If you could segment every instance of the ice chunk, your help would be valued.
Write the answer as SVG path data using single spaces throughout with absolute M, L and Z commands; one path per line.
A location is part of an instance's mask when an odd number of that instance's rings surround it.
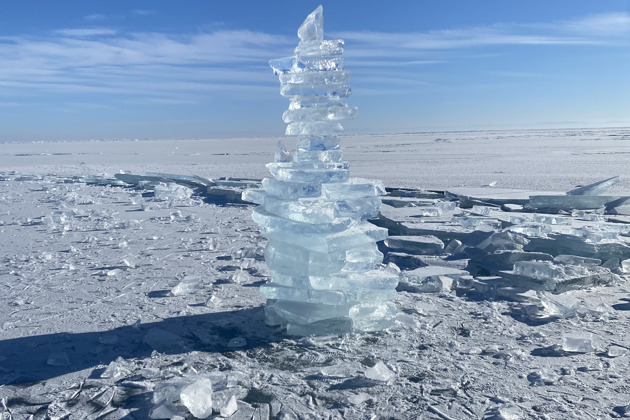
M 248 281 L 249 281 L 249 277 L 248 272 L 242 269 L 237 269 L 233 274 L 231 278 L 231 280 L 235 283 L 244 283 Z
M 340 182 L 348 181 L 349 176 L 349 170 L 336 164 L 330 164 L 330 168 L 325 167 L 321 168 L 298 167 L 282 162 L 279 163 L 268 163 L 267 167 L 272 175 L 278 180 L 287 182 L 298 183 L 316 184 Z
M 335 273 L 341 270 L 345 262 L 345 251 L 332 252 L 330 253 L 313 251 L 278 241 L 274 241 L 267 246 L 265 250 L 265 259 L 270 269 L 282 274 L 297 276 L 307 276 L 316 274 L 323 275 Z
M 477 230 L 488 231 L 496 230 L 502 228 L 502 224 L 500 220 L 495 219 L 486 217 L 462 217 L 459 221 L 462 226 L 467 227 L 471 227 Z
M 350 178 L 347 183 L 339 184 L 324 184 L 321 186 L 322 190 L 322 197 L 333 200 L 338 199 L 361 198 L 386 194 L 385 188 L 381 181 L 375 181 L 358 178 Z
M 571 219 L 566 217 L 559 216 L 543 215 L 537 214 L 533 216 L 533 221 L 537 223 L 541 223 L 555 225 L 571 225 Z
M 329 150 L 340 150 L 340 142 L 337 136 L 313 135 L 307 136 L 299 137 L 297 143 L 297 150 L 306 150 L 311 151 L 316 150 L 320 151 Z
M 578 237 L 583 239 L 588 242 L 593 242 L 595 243 L 605 241 L 614 241 L 618 240 L 619 236 L 619 231 L 590 227 L 592 228 L 579 228 L 571 230 L 571 234 Z
M 195 418 L 202 419 L 209 417 L 212 413 L 212 382 L 206 378 L 201 378 L 182 389 L 180 393 L 180 399 L 183 404 Z
M 605 284 L 619 281 L 619 278 L 608 269 L 600 266 L 584 266 L 565 264 L 560 264 L 549 261 L 517 261 L 514 265 L 513 272 L 502 272 L 503 275 L 517 283 L 524 281 L 528 286 L 537 290 L 547 290 L 557 293 L 567 290 L 577 289 L 592 285 Z
M 260 219 L 261 233 L 266 237 L 275 242 L 283 242 L 303 248 L 311 251 L 323 253 L 328 253 L 355 248 L 383 240 L 387 237 L 387 229 L 377 227 L 368 223 L 363 223 L 349 228 L 345 230 L 339 231 L 338 227 L 334 225 L 327 233 L 325 229 L 326 225 L 314 225 L 290 223 L 274 223 L 264 224 L 272 218 Z M 325 232 L 319 234 L 315 233 L 319 227 L 320 232 Z M 255 209 L 253 215 L 256 215 L 258 209 Z
M 295 199 L 307 197 L 319 197 L 321 193 L 321 185 L 314 185 L 306 183 L 296 183 L 279 181 L 275 179 L 264 178 L 262 181 L 263 188 L 266 194 L 286 199 Z
M 463 243 L 456 239 L 452 239 L 444 249 L 444 253 L 449 254 L 454 254 L 461 251 L 462 249 Z
M 609 203 L 607 203 L 605 211 L 607 214 L 622 215 L 630 215 L 630 197 L 623 197 L 619 199 Z
M 378 302 L 376 303 L 363 303 L 352 306 L 349 311 L 349 316 L 353 323 L 353 328 L 359 331 L 378 331 L 389 327 L 394 323 L 397 313 L 396 309 L 393 303 L 389 302 Z
M 278 211 L 284 215 L 279 215 L 273 214 L 259 207 L 254 209 L 252 213 L 253 220 L 260 226 L 262 235 L 272 238 L 274 234 L 282 232 L 289 232 L 295 235 L 295 241 L 291 240 L 292 243 L 299 243 L 301 235 L 322 235 L 342 232 L 351 226 L 352 220 L 348 218 L 332 218 L 327 224 L 321 219 L 326 217 L 325 212 L 325 208 L 320 207 L 318 212 L 314 209 L 312 213 L 302 215 L 303 221 L 296 221 L 283 217 L 292 214 L 294 218 L 299 218 L 299 214 L 294 214 L 291 207 L 284 208 L 272 206 L 272 210 Z M 277 238 L 282 241 L 282 236 Z M 312 223 L 318 221 L 321 223 Z M 299 207 L 296 203 L 295 207 Z M 290 240 L 284 239 L 288 242 Z
M 171 289 L 171 294 L 174 296 L 178 296 L 189 295 L 197 293 L 203 287 L 203 283 L 200 277 L 188 277 Z
M 421 267 L 414 270 L 403 272 L 401 278 L 410 283 L 414 283 L 419 284 L 428 279 L 434 277 L 444 276 L 456 279 L 465 276 L 470 276 L 470 273 L 464 270 L 460 270 L 441 266 L 429 266 L 425 267 Z
M 154 194 L 155 198 L 164 201 L 168 201 L 174 203 L 187 202 L 190 198 L 193 192 L 190 188 L 174 183 L 160 183 L 155 187 Z
M 315 198 L 311 199 L 305 198 L 294 200 L 283 200 L 272 197 L 267 197 L 265 201 L 264 207 L 267 212 L 282 218 L 304 223 L 313 224 L 323 224 L 335 222 L 338 217 L 338 213 L 333 202 L 328 202 Z
M 574 235 L 558 234 L 552 234 L 545 238 L 531 238 L 527 245 L 523 249 L 532 251 L 536 250 L 549 253 L 553 255 L 564 254 L 581 256 L 590 258 L 605 259 L 614 256 L 622 260 L 630 257 L 630 247 L 624 243 L 617 241 L 606 241 L 598 242 L 586 241 L 582 238 Z
M 602 263 L 600 259 L 591 258 L 583 257 L 572 255 L 559 255 L 554 258 L 554 261 L 564 264 L 569 265 L 595 266 L 597 266 Z
M 297 324 L 308 324 L 323 320 L 341 318 L 348 316 L 351 305 L 334 305 L 316 304 L 293 301 L 269 300 L 264 310 L 276 315 L 286 322 Z M 269 320 L 269 315 L 266 320 Z
M 295 162 L 299 165 L 309 165 L 318 166 L 321 164 L 342 163 L 343 159 L 343 155 L 341 150 L 309 150 L 297 149 L 295 156 Z
M 523 315 L 531 320 L 540 321 L 546 321 L 550 320 L 570 318 L 577 315 L 578 311 L 581 306 L 581 300 L 567 295 L 555 295 L 544 292 L 537 292 L 536 298 L 529 299 L 521 305 Z
M 478 215 L 486 216 L 490 215 L 490 214 L 494 208 L 493 207 L 485 206 L 474 205 L 471 210 L 471 213 Z
M 314 11 L 309 14 L 298 30 L 298 36 L 300 39 L 300 43 L 303 43 L 311 41 L 322 41 L 324 36 L 323 20 L 323 8 L 320 4 Z
M 609 190 L 613 186 L 620 182 L 619 175 L 611 178 L 591 184 L 581 187 L 575 189 L 567 192 L 567 195 L 577 195 L 588 196 L 599 195 L 603 194 Z
M 248 189 L 242 192 L 241 199 L 246 202 L 247 202 L 261 205 L 265 203 L 265 199 L 266 195 L 265 190 L 261 189 Z
M 272 272 L 272 278 L 274 283 L 287 286 L 306 289 L 347 291 L 356 290 L 383 290 L 394 289 L 399 281 L 399 274 L 388 272 L 384 270 L 372 270 L 361 272 L 341 272 L 325 276 L 293 276 L 281 274 L 277 272 Z
M 607 352 L 607 356 L 610 357 L 617 357 L 625 355 L 630 351 L 627 348 L 618 346 L 616 345 L 612 345 L 608 348 Z
M 542 210 L 556 212 L 560 210 L 570 211 L 573 210 L 579 210 L 598 209 L 603 207 L 608 203 L 612 202 L 620 198 L 616 196 L 577 195 L 541 195 L 539 196 L 530 196 L 529 202 L 527 203 L 526 207 L 536 210 Z
M 409 254 L 440 254 L 444 249 L 444 244 L 441 240 L 434 236 L 390 236 L 385 241 L 385 245 L 390 249 L 403 251 Z
M 119 379 L 127 376 L 131 374 L 132 368 L 129 363 L 122 358 L 123 357 L 119 357 L 114 361 L 110 362 L 110 363 L 101 375 L 101 378 L 106 378 Z
M 284 144 L 280 141 L 278 141 L 277 145 L 277 149 L 275 153 L 275 156 L 274 161 L 277 162 L 288 162 L 292 161 L 292 154 L 285 148 Z
M 517 261 L 514 265 L 514 274 L 542 280 L 549 280 L 565 278 L 569 275 L 586 275 L 587 271 L 585 268 L 577 266 L 569 266 L 570 268 L 564 265 L 558 265 L 545 261 Z M 569 269 L 570 274 L 566 273 Z
M 382 362 L 378 361 L 373 367 L 368 368 L 365 372 L 365 376 L 370 379 L 381 381 L 388 382 L 396 377 L 396 374 L 390 369 Z
M 261 296 L 268 299 L 276 299 L 330 305 L 343 305 L 351 303 L 365 302 L 367 303 L 388 301 L 394 299 L 395 295 L 395 290 L 391 289 L 387 290 L 352 290 L 348 291 L 328 290 L 306 289 L 290 287 L 274 284 L 273 282 L 260 286 L 260 292 Z
M 220 416 L 226 418 L 232 416 L 238 409 L 237 401 L 235 396 L 233 395 L 232 395 L 226 404 L 220 410 Z
M 562 349 L 567 352 L 576 353 L 590 353 L 594 351 L 593 344 L 593 337 L 592 333 L 574 333 L 563 335 L 562 340 Z
M 512 226 L 508 227 L 506 231 L 521 234 L 530 237 L 539 237 L 544 236 L 552 232 L 552 227 L 545 223 L 535 223 L 525 223 Z
M 150 419 L 174 419 L 179 417 L 184 418 L 179 415 L 181 414 L 185 414 L 184 410 L 177 407 L 173 404 L 163 400 L 158 402 L 150 409 L 148 414 Z
M 523 418 L 523 412 L 520 407 L 514 404 L 503 404 L 503 405 L 491 408 L 486 413 L 483 418 L 489 420 L 519 420 Z

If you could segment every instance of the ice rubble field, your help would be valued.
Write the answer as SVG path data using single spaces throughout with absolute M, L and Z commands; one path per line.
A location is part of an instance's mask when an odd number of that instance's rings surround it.
M 270 275 L 262 257 L 265 243 L 251 217 L 251 205 L 236 204 L 239 191 L 251 182 L 208 182 L 219 177 L 264 178 L 278 138 L 180 141 L 133 141 L 3 144 L 0 150 L 0 412 L 4 418 L 178 418 L 193 418 L 185 404 L 200 395 L 212 406 L 212 417 L 251 418 L 527 418 L 571 419 L 630 416 L 630 317 L 629 277 L 622 265 L 605 257 L 627 259 L 629 217 L 588 211 L 554 215 L 521 212 L 518 204 L 501 205 L 481 200 L 510 189 L 562 192 L 618 175 L 622 180 L 605 195 L 630 196 L 630 129 L 434 133 L 343 138 L 344 154 L 355 177 L 380 178 L 390 190 L 377 223 L 388 226 L 394 238 L 381 246 L 388 260 L 404 268 L 395 301 L 398 313 L 394 327 L 379 333 L 293 338 L 265 325 L 259 288 Z M 552 255 L 555 244 L 600 259 L 599 263 Z M 558 281 L 551 281 L 525 264 L 528 258 L 547 261 Z M 118 176 L 121 171 L 141 175 L 152 172 L 185 175 L 163 179 Z M 527 290 L 533 288 L 564 291 L 559 294 Z M 463 247 L 449 238 L 460 237 Z M 442 194 L 450 189 L 460 195 Z

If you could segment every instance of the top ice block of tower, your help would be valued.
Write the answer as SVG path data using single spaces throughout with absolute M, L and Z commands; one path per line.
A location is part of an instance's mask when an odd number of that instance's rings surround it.
M 244 199 L 258 204 L 252 216 L 269 242 L 265 252 L 265 259 L 271 271 L 271 280 L 260 288 L 261 295 L 267 299 L 266 317 L 268 324 L 285 326 L 289 334 L 298 335 L 380 330 L 392 324 L 396 314 L 393 302 L 398 275 L 385 270 L 376 243 L 387 238 L 387 230 L 373 225 L 366 220 L 378 214 L 384 189 L 381 182 L 350 178 L 348 164 L 343 161 L 338 135 L 343 129 L 339 121 L 356 117 L 358 111 L 343 101 L 352 92 L 348 84 L 351 73 L 343 68 L 343 40 L 324 40 L 323 11 L 320 5 L 306 19 L 297 31 L 300 41 L 291 57 L 273 60 L 269 63 L 281 81 L 281 94 L 290 100 L 289 108 L 282 116 L 287 125 L 286 135 L 297 136 L 296 150 L 290 154 L 280 142 L 274 162 L 266 165 L 274 178 L 263 179 L 263 189 L 245 191 Z

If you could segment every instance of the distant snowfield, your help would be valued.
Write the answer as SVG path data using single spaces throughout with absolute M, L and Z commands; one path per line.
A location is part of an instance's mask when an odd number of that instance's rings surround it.
M 621 182 L 613 191 L 630 191 L 630 129 L 623 128 L 606 129 L 461 132 L 358 136 L 341 138 L 345 159 L 349 162 L 352 176 L 382 179 L 387 186 L 439 189 L 462 186 L 475 187 L 493 184 L 498 188 L 517 188 L 547 191 L 562 191 L 617 175 L 621 176 Z M 0 149 L 0 168 L 25 172 L 51 173 L 77 175 L 113 174 L 121 170 L 191 174 L 207 177 L 242 177 L 261 178 L 269 176 L 264 165 L 272 160 L 277 141 L 282 140 L 289 149 L 293 146 L 294 138 L 268 138 L 150 141 L 115 141 L 35 143 L 27 144 L 1 144 Z
M 497 419 L 537 418 L 562 419 L 630 416 L 630 388 L 627 375 L 630 357 L 630 286 L 626 283 L 567 292 L 568 299 L 541 309 L 553 315 L 541 322 L 522 320 L 514 309 L 520 302 L 468 298 L 451 292 L 427 293 L 397 292 L 396 303 L 399 313 L 395 326 L 385 332 L 325 337 L 290 338 L 264 324 L 263 303 L 257 292 L 269 273 L 261 255 L 265 244 L 250 216 L 251 206 L 222 206 L 204 201 L 189 189 L 174 187 L 152 191 L 114 185 L 87 185 L 75 177 L 111 176 L 122 171 L 258 179 L 268 176 L 264 165 L 272 160 L 278 138 L 249 139 L 0 144 L 0 418 L 103 419 L 193 418 L 178 400 L 180 389 L 204 377 L 212 382 L 212 418 L 255 419 L 339 418 L 352 419 L 376 418 Z M 501 131 L 346 137 L 341 140 L 352 176 L 382 179 L 386 186 L 440 190 L 455 187 L 564 191 L 617 175 L 622 179 L 610 192 L 630 194 L 630 129 Z M 290 148 L 294 140 L 288 137 L 282 141 Z

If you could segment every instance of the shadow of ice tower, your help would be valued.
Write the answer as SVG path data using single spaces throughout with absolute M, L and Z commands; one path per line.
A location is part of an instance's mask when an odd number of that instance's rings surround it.
M 119 357 L 126 359 L 150 357 L 154 350 L 164 354 L 178 354 L 194 351 L 220 353 L 268 346 L 271 342 L 280 341 L 274 331 L 265 325 L 263 307 L 239 310 L 170 318 L 161 321 L 131 326 L 125 326 L 106 331 L 79 333 L 58 333 L 10 339 L 0 341 L 0 354 L 4 359 L 0 361 L 0 385 L 14 384 L 23 384 L 40 381 L 90 368 L 103 368 Z

